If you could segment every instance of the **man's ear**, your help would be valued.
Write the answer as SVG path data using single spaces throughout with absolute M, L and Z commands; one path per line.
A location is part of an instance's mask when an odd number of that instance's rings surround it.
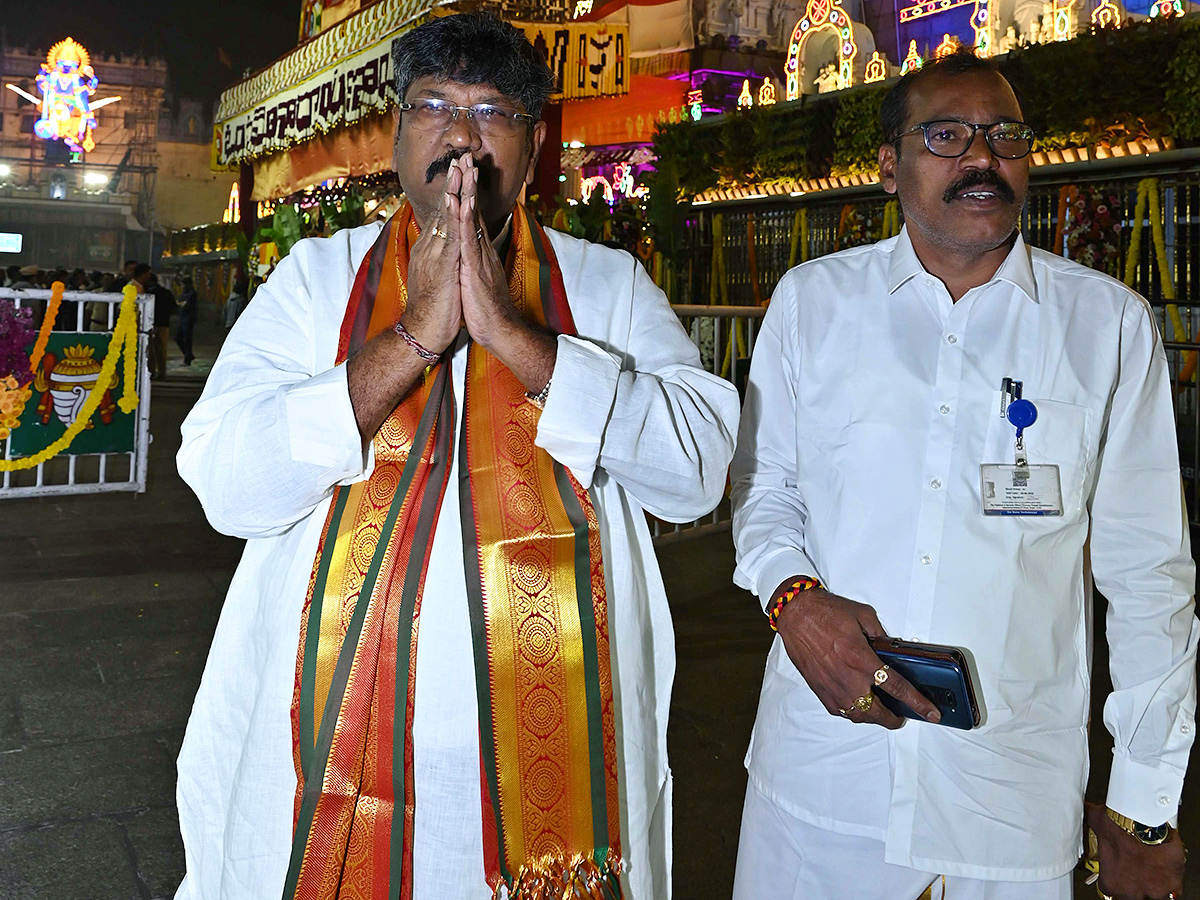
M 880 182 L 885 191 L 890 194 L 894 194 L 897 190 L 895 176 L 895 170 L 898 163 L 898 157 L 895 146 L 890 143 L 884 143 L 879 146 L 878 157 L 878 162 L 880 173 Z
M 526 186 L 533 183 L 536 165 L 547 133 L 547 126 L 545 122 L 540 120 L 533 125 L 530 137 L 531 147 L 525 182 Z

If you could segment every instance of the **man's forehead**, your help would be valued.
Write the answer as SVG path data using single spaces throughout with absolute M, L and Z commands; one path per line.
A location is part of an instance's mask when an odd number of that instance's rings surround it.
M 981 70 L 949 76 L 934 75 L 915 85 L 909 99 L 909 120 L 915 122 L 927 121 L 945 118 L 981 122 L 1000 121 L 1009 119 L 1020 120 L 1023 114 L 1009 84 L 999 73 Z
M 432 76 L 423 76 L 413 80 L 410 85 L 408 93 L 410 97 L 418 95 L 440 99 L 455 100 L 469 98 L 472 103 L 489 103 L 510 105 L 521 109 L 525 108 L 520 100 L 504 93 L 490 83 L 469 84 L 452 79 Z

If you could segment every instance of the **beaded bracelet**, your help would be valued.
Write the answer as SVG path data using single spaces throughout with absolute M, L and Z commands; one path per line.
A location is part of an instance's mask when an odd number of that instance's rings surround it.
M 416 340 L 407 330 L 398 319 L 393 328 L 393 329 L 417 354 L 424 361 L 431 364 L 439 361 L 440 355 L 427 349 Z
M 801 593 L 814 588 L 825 588 L 818 579 L 811 577 L 802 577 L 793 582 L 774 602 L 768 613 L 769 624 L 773 630 L 778 631 L 777 623 L 782 612 L 788 603 Z

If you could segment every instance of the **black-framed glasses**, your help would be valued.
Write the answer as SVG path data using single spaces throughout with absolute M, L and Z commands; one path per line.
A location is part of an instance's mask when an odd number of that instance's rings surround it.
M 982 130 L 987 144 L 996 157 L 1007 159 L 1021 159 L 1031 152 L 1035 137 L 1034 129 L 1024 122 L 1008 121 L 980 124 L 954 120 L 936 120 L 921 123 L 893 138 L 891 144 L 905 136 L 919 131 L 923 132 L 925 146 L 934 155 L 946 158 L 956 158 L 965 154 L 973 142 L 976 132 Z
M 434 98 L 418 98 L 411 101 L 399 104 L 399 109 L 408 114 L 407 121 L 411 128 L 426 131 L 443 131 L 456 121 L 460 112 L 465 112 L 468 120 L 480 135 L 499 136 L 511 136 L 527 124 L 535 123 L 535 117 L 512 108 L 486 103 L 476 104 L 468 107 L 458 106 L 446 100 Z

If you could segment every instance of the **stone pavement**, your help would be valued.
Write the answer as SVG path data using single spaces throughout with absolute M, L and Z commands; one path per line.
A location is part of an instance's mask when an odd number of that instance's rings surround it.
M 194 497 L 174 472 L 179 423 L 196 398 L 220 337 L 213 326 L 202 325 L 194 367 L 182 368 L 173 344 L 167 379 L 153 385 L 150 482 L 146 494 L 0 501 L 0 737 L 0 900 L 143 900 L 171 896 L 184 872 L 174 801 L 174 762 L 228 581 L 240 555 L 241 543 L 210 530 Z M 720 900 L 730 895 L 745 774 L 742 765 L 770 635 L 754 600 L 730 585 L 733 557 L 727 534 L 666 547 L 659 553 L 676 621 L 679 659 L 669 737 L 675 781 L 675 896 L 681 900 Z M 1193 848 L 1200 845 L 1200 800 L 1193 777 L 1185 799 L 1182 827 Z M 1094 733 L 1093 793 L 1103 794 L 1108 738 L 1099 726 Z M 1200 879 L 1190 872 L 1189 896 L 1200 897 Z M 1098 648 L 1098 682 L 1105 682 L 1103 646 Z

